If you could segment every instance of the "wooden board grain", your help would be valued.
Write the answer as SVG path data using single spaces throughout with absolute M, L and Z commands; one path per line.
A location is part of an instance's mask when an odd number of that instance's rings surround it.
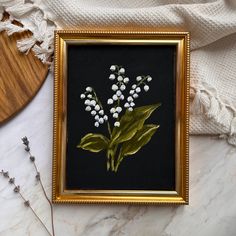
M 40 88 L 44 81 L 47 75 L 48 71 L 48 66 L 42 64 L 40 60 L 31 52 L 26 55 L 19 52 L 16 46 L 16 40 L 31 36 L 31 32 L 17 33 L 11 36 L 7 36 L 6 32 L 1 32 L 0 35 L 0 124 L 7 121 L 12 117 L 30 102 Z

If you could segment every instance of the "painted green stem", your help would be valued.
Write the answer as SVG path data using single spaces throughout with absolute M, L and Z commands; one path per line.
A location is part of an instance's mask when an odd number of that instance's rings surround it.
M 122 156 L 121 148 L 119 152 L 119 153 L 115 167 L 114 171 L 117 172 L 118 168 L 124 157 L 125 156 Z
M 110 123 L 107 121 L 108 131 L 111 139 L 112 132 L 111 131 Z
M 115 158 L 117 149 L 117 145 L 113 146 L 112 146 L 108 148 L 107 153 L 107 172 L 111 167 L 111 171 L 115 171 Z

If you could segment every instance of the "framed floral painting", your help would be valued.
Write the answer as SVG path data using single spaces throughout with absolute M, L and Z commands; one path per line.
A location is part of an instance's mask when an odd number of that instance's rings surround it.
M 89 31 L 81 30 L 75 31 L 64 30 L 55 32 L 55 70 L 54 93 L 54 125 L 53 178 L 53 203 L 163 203 L 188 204 L 188 108 L 189 94 L 189 34 L 185 32 L 125 31 Z

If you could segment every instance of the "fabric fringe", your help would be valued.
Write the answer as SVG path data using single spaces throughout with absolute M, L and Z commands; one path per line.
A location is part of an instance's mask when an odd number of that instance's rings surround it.
M 192 100 L 191 104 L 190 109 L 191 114 L 195 115 L 204 114 L 204 116 L 223 128 L 229 131 L 227 134 L 222 134 L 218 137 L 226 139 L 230 144 L 236 146 L 236 109 L 232 107 L 232 106 L 221 101 L 217 94 L 216 90 L 212 89 L 208 89 L 209 85 L 205 85 L 201 84 L 199 87 L 199 85 L 195 88 L 191 87 L 191 91 L 195 91 L 195 94 L 191 93 Z
M 5 21 L 0 21 L 0 32 L 5 31 L 9 36 L 15 33 L 23 32 L 29 30 L 32 34 L 31 38 L 26 38 L 17 41 L 17 47 L 20 52 L 28 54 L 31 49 L 35 54 L 43 63 L 48 64 L 52 64 L 53 47 L 54 29 L 57 27 L 52 22 L 48 20 L 46 15 L 33 0 L 29 1 L 21 0 L 8 0 L 0 2 L 0 20 L 2 19 L 4 11 L 10 15 L 9 19 Z M 23 27 L 13 24 L 13 19 L 21 23 Z M 27 17 L 28 21 L 25 20 Z
M 204 108 L 202 104 L 203 104 L 203 96 L 201 96 L 201 92 L 199 91 L 200 90 L 196 91 L 194 98 L 192 102 L 192 107 L 191 105 L 190 111 L 191 113 L 197 115 L 202 113 Z
M 40 47 L 42 46 L 34 45 L 34 48 L 33 46 L 32 50 L 39 59 L 44 63 L 48 62 L 49 57 L 50 57 L 53 52 L 53 49 L 48 49 Z
M 17 47 L 19 51 L 24 53 L 27 54 L 37 41 L 34 37 L 29 37 L 31 38 L 28 38 L 20 40 L 17 41 Z
M 22 32 L 26 31 L 28 29 L 23 28 L 23 27 L 12 24 L 11 20 L 6 20 L 8 21 L 0 22 L 0 32 L 1 32 L 5 30 L 7 32 L 8 36 L 9 36 L 15 33 Z

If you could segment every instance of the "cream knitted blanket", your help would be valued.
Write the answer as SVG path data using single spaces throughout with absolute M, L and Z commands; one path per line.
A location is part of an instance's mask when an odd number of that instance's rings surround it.
M 0 23 L 0 31 L 5 30 L 10 35 L 16 32 L 21 32 L 25 30 L 29 30 L 33 32 L 33 36 L 29 39 L 22 40 L 17 42 L 19 50 L 26 53 L 32 49 L 39 58 L 45 63 L 50 63 L 49 59 L 53 52 L 53 32 L 55 28 L 78 28 L 82 26 L 91 27 L 98 27 L 110 26 L 122 28 L 128 25 L 132 25 L 140 27 L 152 27 L 159 30 L 166 28 L 190 31 L 191 35 L 191 106 L 190 129 L 190 134 L 216 134 L 223 138 L 227 139 L 229 143 L 236 145 L 236 0 L 155 0 L 60 0 L 56 1 L 48 0 L 37 0 L 33 1 L 17 0 L 0 0 L 0 18 L 2 18 L 2 13 L 5 11 L 10 14 L 10 19 Z M 14 18 L 22 23 L 23 27 L 16 26 L 11 23 Z M 41 42 L 40 46 L 36 45 L 35 42 Z

